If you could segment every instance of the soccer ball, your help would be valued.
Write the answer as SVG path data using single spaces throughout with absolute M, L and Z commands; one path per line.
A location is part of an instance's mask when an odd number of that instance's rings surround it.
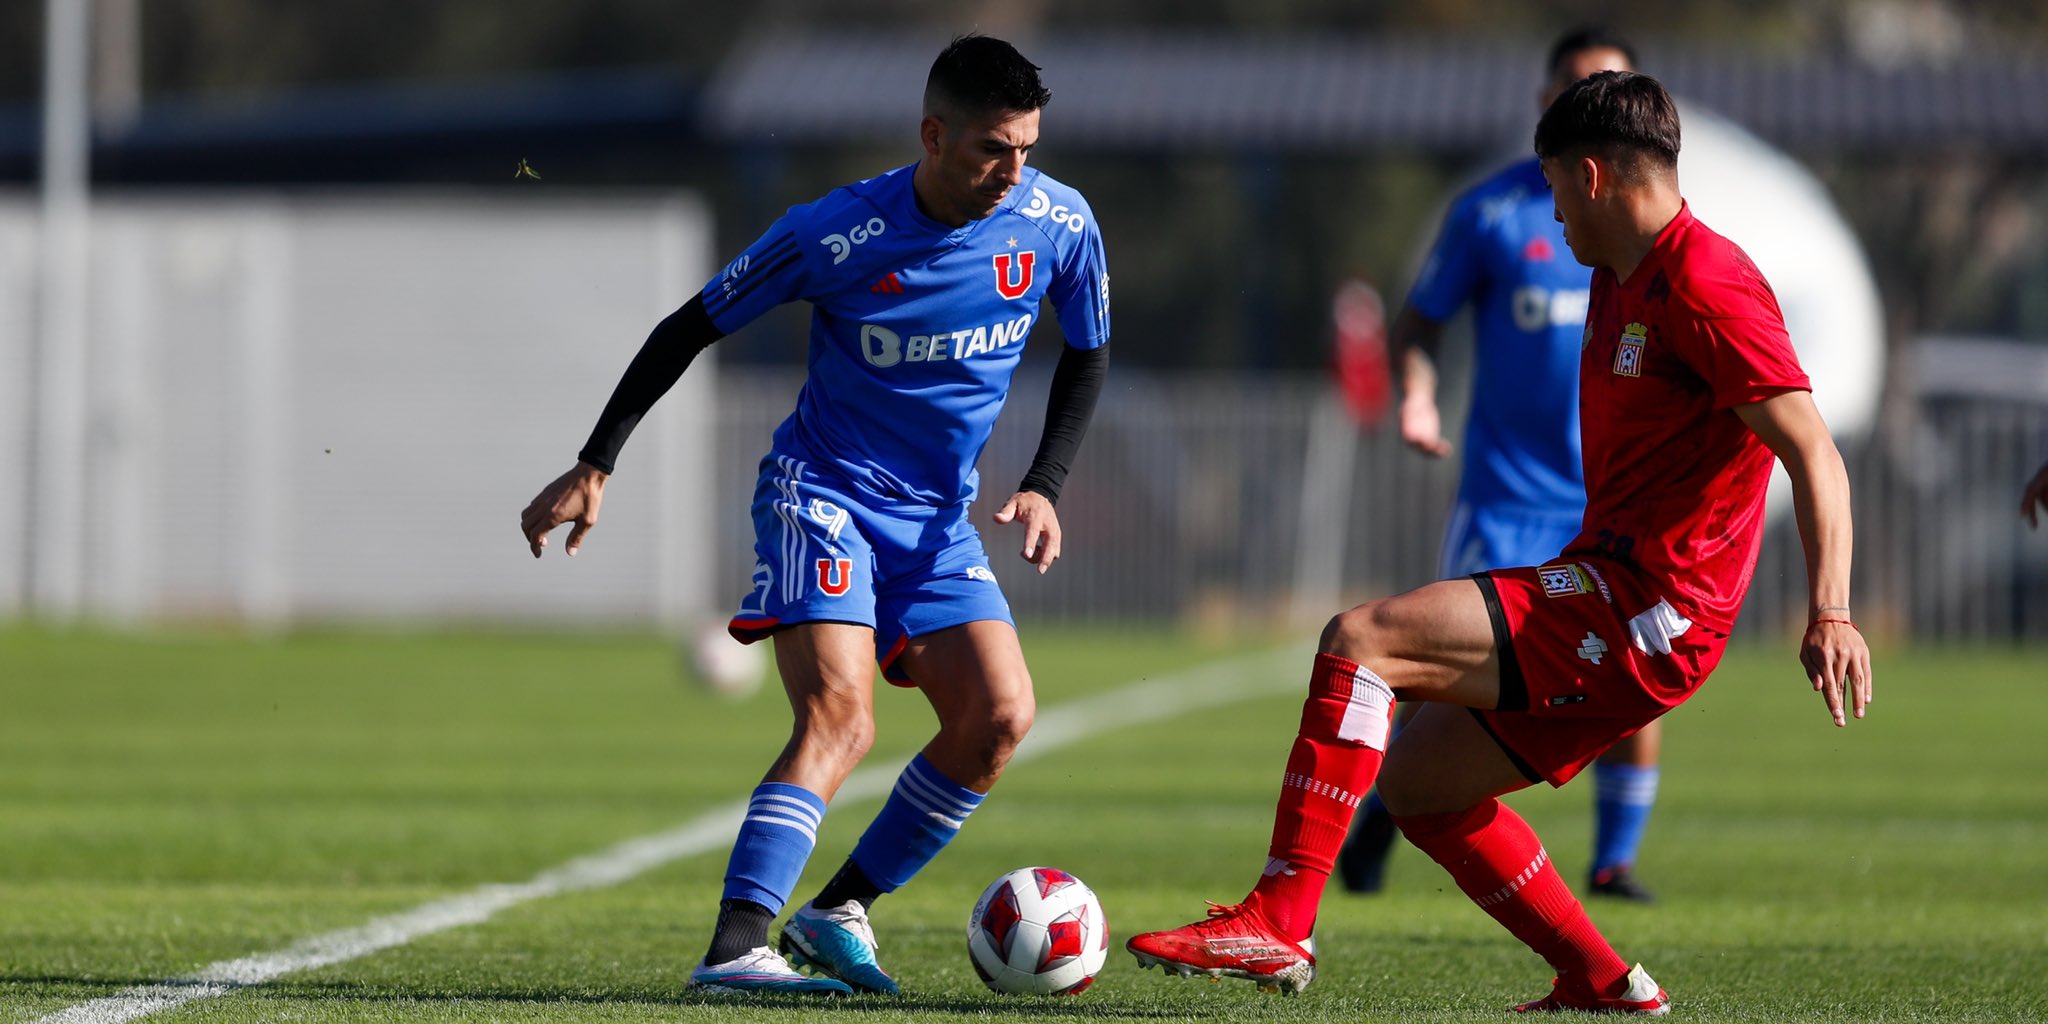
M 724 620 L 705 624 L 685 646 L 692 676 L 710 691 L 729 698 L 740 699 L 751 695 L 759 689 L 767 673 L 767 657 L 759 647 L 741 644 L 728 633 Z
M 1027 867 L 1004 874 L 986 889 L 973 908 L 967 931 L 970 959 L 984 983 L 997 993 L 1071 995 L 1086 990 L 1104 965 L 1108 954 L 1109 934 L 1101 904 L 1090 888 L 1068 872 L 1052 867 Z

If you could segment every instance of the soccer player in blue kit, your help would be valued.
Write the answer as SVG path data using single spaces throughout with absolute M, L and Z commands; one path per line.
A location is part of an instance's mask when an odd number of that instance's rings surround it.
M 1427 455 L 1444 458 L 1453 448 L 1441 434 L 1433 356 L 1445 324 L 1467 303 L 1474 307 L 1475 379 L 1459 490 L 1442 549 L 1439 578 L 1452 579 L 1487 570 L 1542 563 L 1557 555 L 1580 531 L 1585 500 L 1579 433 L 1578 374 L 1591 274 L 1570 256 L 1537 160 L 1532 156 L 1507 167 L 1460 195 L 1447 214 L 1438 238 L 1390 333 L 1402 357 L 1403 399 L 1398 418 L 1404 442 Z M 1589 892 L 1645 902 L 1653 898 L 1632 873 L 1637 851 L 1655 801 L 1662 725 L 1659 719 L 1619 742 L 1595 763 L 1596 823 Z M 1579 79 L 1603 70 L 1635 70 L 1633 48 L 1604 28 L 1582 28 L 1561 36 L 1550 49 L 1542 109 Z M 1396 828 L 1376 793 L 1365 808 L 1340 858 L 1340 879 L 1352 891 L 1378 891 Z
M 1110 325 L 1105 250 L 1091 210 L 1078 192 L 1027 166 L 1049 95 L 1032 64 L 1006 42 L 973 34 L 956 39 L 935 59 L 925 88 L 919 162 L 843 188 L 790 211 L 653 333 L 631 363 L 574 467 L 543 490 L 522 513 L 522 531 L 537 558 L 554 526 L 573 522 L 565 547 L 573 555 L 596 521 L 603 488 L 628 432 L 703 348 L 780 304 L 803 299 L 813 306 L 807 377 L 793 413 L 777 428 L 753 498 L 757 564 L 730 631 L 747 643 L 770 636 L 795 718 L 791 738 L 754 792 L 730 857 L 714 938 L 688 985 L 703 992 L 896 993 L 898 984 L 880 968 L 868 913 L 876 898 L 905 884 L 949 842 L 996 781 L 1034 718 L 1033 689 L 1009 609 L 967 511 L 979 484 L 974 465 L 989 436 L 1043 299 L 1051 299 L 1067 342 L 1055 369 L 1042 441 L 1027 475 L 993 518 L 1023 527 L 1022 556 L 1043 574 L 1059 556 L 1062 537 L 1054 506 L 1106 376 Z M 904 770 L 888 800 L 834 877 L 786 921 L 776 952 L 767 935 L 808 861 L 829 800 L 872 745 L 875 665 L 891 683 L 919 688 L 940 720 L 937 734 Z

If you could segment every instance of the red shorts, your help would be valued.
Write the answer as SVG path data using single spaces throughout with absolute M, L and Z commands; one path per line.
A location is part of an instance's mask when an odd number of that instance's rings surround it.
M 1628 567 L 1598 557 L 1573 557 L 1541 566 L 1497 570 L 1473 575 L 1486 601 L 1498 652 L 1502 693 L 1497 710 L 1472 712 L 1527 778 L 1560 787 L 1613 745 L 1692 696 L 1721 658 L 1728 636 L 1694 624 L 1667 639 L 1672 649 L 1665 654 L 1632 641 L 1631 620 L 1657 620 L 1663 599 L 1650 582 Z M 1665 623 L 1677 617 L 1664 605 Z

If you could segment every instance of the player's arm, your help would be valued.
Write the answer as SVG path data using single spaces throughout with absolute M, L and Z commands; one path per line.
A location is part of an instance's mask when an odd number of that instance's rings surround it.
M 550 531 L 563 523 L 575 523 L 565 545 L 566 554 L 574 556 L 584 537 L 597 522 L 603 488 L 629 435 L 649 410 L 674 385 L 697 355 L 723 335 L 706 314 L 701 296 L 694 298 L 654 328 L 618 383 L 581 452 L 576 465 L 546 486 L 521 513 L 521 527 L 534 557 L 540 557 Z
M 1110 338 L 1109 277 L 1103 240 L 1092 210 L 1078 194 L 1069 192 L 1061 197 L 1076 216 L 1052 236 L 1060 252 L 1055 277 L 1047 293 L 1067 340 L 1053 375 L 1044 428 L 1036 454 L 1018 489 L 993 517 L 998 524 L 1021 523 L 1025 534 L 1020 554 L 1043 575 L 1061 555 L 1062 531 L 1054 507 L 1090 421 L 1107 376 Z
M 1868 646 L 1850 620 L 1849 597 L 1853 536 L 1849 484 L 1844 463 L 1808 391 L 1794 389 L 1734 407 L 1736 413 L 1785 466 L 1792 485 L 1795 516 L 1804 549 L 1809 581 L 1809 624 L 1802 640 L 1800 657 L 1815 690 L 1822 693 L 1837 726 L 1845 725 L 1848 713 L 1861 719 L 1873 690 Z
M 1064 348 L 1054 372 L 1041 439 L 1035 457 L 1012 498 L 994 516 L 998 523 L 1021 521 L 1026 529 L 1022 556 L 1044 573 L 1060 555 L 1061 533 L 1054 507 L 1087 430 L 1107 376 L 1110 347 L 1106 344 L 1090 349 Z
M 2037 508 L 2048 512 L 2048 461 L 2044 463 L 2023 490 L 2021 509 L 2031 528 L 2038 528 Z
M 1399 362 L 1403 395 L 1397 414 L 1403 441 L 1418 452 L 1440 458 L 1450 455 L 1454 446 L 1444 437 L 1437 397 L 1438 380 L 1437 365 L 1444 325 L 1478 294 L 1485 276 L 1484 241 L 1475 194 L 1468 193 L 1456 199 L 1446 213 L 1426 259 L 1389 331 L 1389 348 Z
M 1400 360 L 1402 396 L 1398 414 L 1402 440 L 1417 451 L 1439 458 L 1450 455 L 1454 447 L 1442 435 L 1441 415 L 1437 401 L 1438 376 L 1436 366 L 1444 325 L 1419 312 L 1412 303 L 1404 303 L 1389 332 L 1391 345 Z

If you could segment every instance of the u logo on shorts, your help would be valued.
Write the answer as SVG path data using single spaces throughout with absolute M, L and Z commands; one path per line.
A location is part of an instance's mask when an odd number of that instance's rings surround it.
M 816 559 L 816 568 L 818 589 L 827 596 L 838 597 L 847 593 L 851 586 L 852 563 L 851 559 Z

